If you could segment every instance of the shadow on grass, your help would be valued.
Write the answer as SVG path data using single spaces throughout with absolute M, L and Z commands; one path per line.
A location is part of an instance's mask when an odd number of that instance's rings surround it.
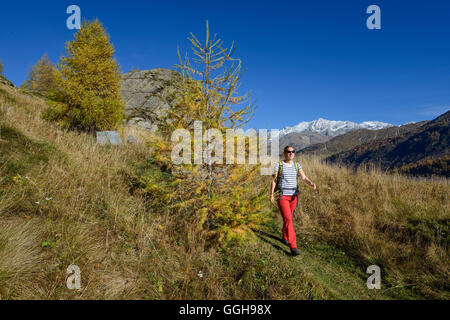
M 281 239 L 280 238 L 268 233 L 261 230 L 254 229 L 250 229 L 255 233 L 256 236 L 265 242 L 271 245 L 276 249 L 280 251 L 281 251 L 288 256 L 291 256 L 291 253 L 286 251 L 280 246 L 272 242 L 265 238 L 266 237 L 276 240 L 280 242 L 281 242 Z

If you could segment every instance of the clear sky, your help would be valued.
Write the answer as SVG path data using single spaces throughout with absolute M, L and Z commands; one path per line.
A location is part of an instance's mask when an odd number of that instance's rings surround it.
M 6 1 L 2 2 L 0 14 L 0 59 L 4 64 L 6 77 L 18 85 L 22 83 L 32 65 L 46 52 L 55 64 L 64 52 L 64 43 L 73 39 L 74 30 L 67 30 L 67 6 L 74 4 L 80 6 L 82 18 L 90 20 L 97 18 L 104 24 L 116 49 L 116 57 L 124 72 L 134 69 L 173 68 L 177 61 L 177 46 L 184 50 L 189 48 L 189 31 L 204 39 L 205 20 L 209 20 L 211 29 L 228 44 L 234 40 L 237 46 L 236 57 L 241 58 L 247 71 L 242 79 L 242 92 L 252 90 L 258 106 L 255 116 L 247 127 L 266 128 L 281 128 L 321 117 L 331 120 L 348 120 L 356 122 L 375 120 L 396 124 L 431 119 L 450 109 L 450 0 L 406 1 L 397 0 L 263 1 L 234 0 L 220 1 L 150 1 L 129 0 L 125 1 Z M 366 27 L 367 7 L 374 4 L 381 8 L 381 30 L 370 30 Z

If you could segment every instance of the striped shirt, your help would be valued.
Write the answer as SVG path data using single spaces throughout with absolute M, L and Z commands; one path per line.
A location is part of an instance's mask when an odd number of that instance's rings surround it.
M 289 167 L 283 160 L 282 163 L 283 167 L 281 175 L 279 178 L 280 180 L 280 188 L 283 192 L 283 195 L 294 195 L 296 191 L 297 185 L 297 176 L 298 176 L 295 168 L 294 161 Z M 279 162 L 277 162 L 275 167 L 274 174 L 278 173 L 279 169 Z M 299 162 L 298 165 L 298 173 L 300 173 L 300 169 L 302 169 L 302 168 Z

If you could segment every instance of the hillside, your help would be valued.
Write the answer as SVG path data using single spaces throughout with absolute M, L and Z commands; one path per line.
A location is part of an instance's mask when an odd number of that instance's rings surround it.
M 286 127 L 279 131 L 280 156 L 282 154 L 284 146 L 289 145 L 293 146 L 297 150 L 302 150 L 312 146 L 312 150 L 316 150 L 316 145 L 321 146 L 328 141 L 340 136 L 345 135 L 354 131 L 359 131 L 376 132 L 393 126 L 391 124 L 375 121 L 367 121 L 359 124 L 349 121 L 332 121 L 320 118 L 309 122 L 303 121 L 293 127 Z M 317 152 L 313 152 L 314 155 Z
M 341 163 L 347 165 L 356 167 L 369 164 L 380 166 L 381 170 L 393 170 L 397 169 L 403 172 L 408 172 L 420 175 L 441 174 L 447 177 L 449 176 L 448 165 L 448 160 L 450 152 L 449 129 L 450 111 L 418 127 L 414 127 L 400 135 L 384 139 L 379 139 L 363 144 L 357 146 L 350 150 L 335 154 L 325 159 L 332 163 Z
M 319 188 L 316 192 L 306 185 L 301 185 L 301 203 L 294 217 L 300 253 L 298 257 L 289 256 L 287 247 L 277 240 L 280 235 L 281 219 L 277 209 L 269 204 L 262 212 L 243 212 L 243 216 L 257 213 L 270 218 L 253 230 L 246 241 L 220 244 L 209 242 L 187 222 L 189 211 L 185 216 L 174 213 L 165 203 L 165 195 L 179 192 L 173 182 L 174 176 L 149 155 L 153 147 L 149 133 L 136 126 L 124 126 L 118 132 L 123 138 L 132 133 L 142 143 L 113 147 L 100 147 L 93 136 L 82 132 L 68 131 L 42 119 L 42 114 L 48 106 L 41 97 L 0 83 L 0 299 L 398 299 L 449 298 L 449 255 L 448 251 L 450 211 L 448 180 L 414 181 L 376 171 L 354 173 L 346 169 L 322 164 L 318 159 L 307 157 L 301 159 L 304 170 Z M 380 266 L 382 273 L 382 290 L 368 290 L 366 286 L 366 268 L 373 264 Z M 67 266 L 75 264 L 81 268 L 81 290 L 67 290 Z M 266 194 L 271 177 L 260 176 L 254 187 Z M 233 188 L 239 189 L 241 182 L 237 181 Z
M 15 87 L 13 83 L 7 79 L 2 75 L 0 73 L 0 84 L 1 84 L 11 87 Z
M 321 134 L 313 132 L 309 132 L 297 133 L 293 132 L 285 135 L 282 135 L 279 139 L 280 154 L 282 154 L 285 146 L 289 145 L 295 148 L 295 150 L 301 150 L 308 147 L 312 145 L 320 144 L 326 141 L 330 138 Z
M 300 150 L 299 153 L 303 155 L 314 155 L 322 157 L 326 157 L 337 153 L 349 150 L 361 144 L 367 143 L 379 139 L 384 139 L 401 135 L 408 133 L 425 124 L 426 120 L 422 122 L 408 124 L 401 126 L 394 126 L 377 130 L 360 129 L 337 136 L 325 142 L 312 145 Z

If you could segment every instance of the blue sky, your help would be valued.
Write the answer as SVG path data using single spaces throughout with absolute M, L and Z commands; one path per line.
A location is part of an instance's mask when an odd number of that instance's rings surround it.
M 105 26 L 116 49 L 116 57 L 124 72 L 134 69 L 173 68 L 177 61 L 176 48 L 189 49 L 189 31 L 204 39 L 205 20 L 209 20 L 211 29 L 227 43 L 235 42 L 237 46 L 236 57 L 241 58 L 247 71 L 242 78 L 241 92 L 251 90 L 257 101 L 256 115 L 246 127 L 267 128 L 281 128 L 321 117 L 331 120 L 348 120 L 357 122 L 376 120 L 396 124 L 433 118 L 450 109 L 450 5 L 450 0 L 408 1 L 393 0 L 349 1 L 302 1 L 194 1 L 82 1 L 8 1 L 2 4 L 0 16 L 0 59 L 4 64 L 6 77 L 20 86 L 32 65 L 47 51 L 52 62 L 57 62 L 64 51 L 64 43 L 73 39 L 74 31 L 66 29 L 66 8 L 72 4 L 79 5 L 83 19 L 98 18 Z M 366 7 L 376 3 L 381 9 L 381 30 L 369 30 L 366 26 Z

